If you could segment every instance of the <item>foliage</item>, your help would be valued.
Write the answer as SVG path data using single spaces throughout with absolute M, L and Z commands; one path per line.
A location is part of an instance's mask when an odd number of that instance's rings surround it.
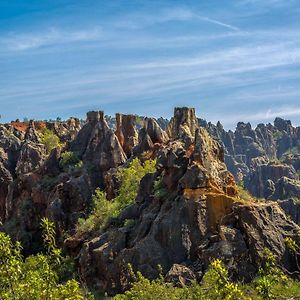
M 22 300 L 74 299 L 76 300 L 85 299 L 90 296 L 85 294 L 80 288 L 79 283 L 74 279 L 69 279 L 62 283 L 58 270 L 62 269 L 65 258 L 62 256 L 61 251 L 55 244 L 55 235 L 54 224 L 44 218 L 42 221 L 44 243 L 47 250 L 47 254 L 39 254 L 30 256 L 24 259 L 21 253 L 22 248 L 19 242 L 13 243 L 8 235 L 0 231 L 0 299 L 7 300 L 15 299 Z
M 200 299 L 207 300 L 213 299 L 216 300 L 237 300 L 244 299 L 243 292 L 238 288 L 237 284 L 231 282 L 229 279 L 227 270 L 221 261 L 217 259 L 213 261 L 204 277 L 203 281 L 199 284 L 197 282 L 193 282 L 190 286 L 183 288 L 174 287 L 171 283 L 165 283 L 162 276 L 155 280 L 146 279 L 140 272 L 132 275 L 134 282 L 130 290 L 129 290 L 122 295 L 118 295 L 113 298 L 115 300 L 148 300 L 153 299 L 162 300 L 166 299 L 177 300 L 181 299 L 192 300 Z M 132 274 L 131 267 L 130 268 L 130 274 Z
M 254 200 L 258 200 L 248 192 L 244 187 L 244 183 L 242 180 L 237 186 L 238 194 L 240 199 L 244 201 L 250 202 Z
M 83 162 L 81 161 L 77 152 L 66 151 L 61 154 L 61 158 L 59 164 L 59 165 L 64 171 L 68 173 L 72 173 L 81 170 L 83 167 Z
M 91 213 L 87 219 L 79 218 L 76 228 L 77 233 L 82 234 L 87 232 L 91 232 L 101 230 L 106 226 L 108 219 L 114 217 L 118 215 L 119 211 L 117 207 L 117 203 L 112 201 L 107 200 L 105 192 L 104 192 L 97 188 L 92 198 L 93 208 Z
M 42 130 L 40 138 L 41 143 L 45 145 L 47 152 L 50 153 L 52 149 L 53 149 L 59 146 L 60 145 L 60 141 L 59 137 L 50 130 L 46 128 Z
M 229 278 L 228 271 L 220 259 L 216 259 L 212 261 L 212 262 L 208 270 L 204 276 L 202 284 L 207 298 L 206 299 L 216 299 L 236 300 L 243 299 L 244 295 L 236 283 L 231 282 Z
M 274 287 L 279 284 L 283 284 L 288 282 L 288 278 L 286 276 L 276 265 L 276 258 L 269 249 L 266 248 L 264 251 L 264 261 L 262 266 L 259 270 L 259 276 L 255 279 L 254 284 L 256 289 L 258 293 L 264 300 L 275 299 Z
M 105 192 L 104 192 L 97 188 L 92 198 L 93 208 L 91 213 L 87 219 L 79 219 L 76 230 L 80 234 L 88 232 L 98 231 L 106 227 L 109 220 L 117 217 L 124 208 L 134 202 L 138 192 L 140 181 L 147 173 L 151 173 L 155 171 L 155 166 L 156 162 L 152 160 L 145 161 L 143 165 L 136 157 L 130 164 L 128 168 L 120 168 L 117 173 L 117 179 L 120 183 L 120 187 L 118 191 L 118 195 L 112 200 L 107 200 Z
M 163 186 L 162 179 L 163 178 L 159 177 L 155 180 L 154 185 L 154 196 L 158 199 L 164 198 L 167 194 L 167 191 L 165 187 Z
M 121 295 L 116 295 L 112 300 L 162 300 L 166 299 L 177 300 L 181 299 L 190 300 L 244 300 L 259 299 L 263 300 L 276 299 L 298 299 L 300 294 L 300 283 L 287 278 L 280 269 L 276 268 L 276 258 L 267 248 L 264 252 L 265 256 L 265 260 L 257 278 L 252 282 L 246 285 L 238 284 L 231 281 L 229 277 L 228 271 L 221 260 L 217 259 L 212 261 L 208 269 L 200 283 L 194 282 L 190 285 L 183 288 L 176 287 L 170 283 L 165 283 L 162 276 L 155 280 L 146 279 L 140 272 L 134 273 L 129 265 L 129 272 L 133 280 L 133 283 L 130 290 Z
M 138 192 L 139 186 L 141 180 L 147 173 L 151 173 L 155 172 L 156 168 L 155 169 L 156 161 L 154 160 L 146 160 L 142 165 L 138 158 L 133 159 L 128 168 L 119 168 L 117 175 L 117 180 L 121 183 L 120 187 L 118 191 L 118 196 L 113 200 L 118 202 L 118 206 L 121 211 L 124 208 L 128 205 L 134 202 Z

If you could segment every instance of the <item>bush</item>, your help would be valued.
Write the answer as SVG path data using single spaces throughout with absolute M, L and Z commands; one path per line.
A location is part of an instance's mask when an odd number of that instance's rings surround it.
M 13 243 L 8 235 L 0 231 L 0 299 L 7 300 L 15 299 L 24 300 L 38 300 L 43 299 L 47 300 L 72 299 L 79 300 L 88 298 L 92 299 L 90 295 L 86 295 L 81 289 L 79 283 L 74 279 L 62 281 L 58 270 L 63 270 L 65 258 L 62 255 L 60 249 L 56 247 L 55 238 L 54 224 L 43 218 L 42 222 L 44 243 L 47 250 L 47 254 L 39 254 L 30 256 L 24 259 L 21 253 L 22 246 L 19 242 Z
M 135 158 L 130 164 L 128 168 L 119 168 L 117 175 L 117 180 L 121 183 L 118 192 L 118 196 L 113 200 L 117 202 L 120 210 L 121 210 L 128 205 L 134 202 L 138 192 L 140 182 L 143 177 L 148 173 L 154 173 L 156 169 L 155 166 L 157 161 L 153 160 L 146 160 L 142 165 L 138 158 Z
M 51 130 L 45 128 L 45 129 L 42 130 L 40 139 L 41 143 L 45 145 L 47 152 L 50 153 L 52 149 L 53 149 L 59 146 L 60 144 L 60 140 L 58 136 L 54 134 Z
M 152 281 L 146 278 L 139 272 L 135 275 L 132 271 L 131 267 L 129 265 L 129 272 L 134 280 L 131 289 L 127 291 L 122 295 L 118 295 L 113 298 L 113 300 L 150 300 L 154 299 L 159 300 L 169 299 L 174 300 L 178 300 L 182 299 L 189 300 L 196 300 L 200 299 L 211 300 L 211 299 L 218 300 L 238 300 L 245 299 L 243 293 L 236 284 L 230 281 L 227 270 L 221 261 L 217 259 L 212 262 L 201 283 L 194 282 L 189 286 L 182 288 L 174 287 L 172 284 L 164 282 L 162 275 L 157 279 Z
M 66 172 L 71 173 L 82 169 L 83 167 L 83 162 L 81 161 L 77 152 L 66 151 L 61 154 L 61 158 L 59 164 L 60 167 Z
M 130 164 L 128 168 L 119 168 L 117 175 L 117 179 L 120 183 L 120 187 L 118 191 L 118 195 L 112 200 L 107 200 L 105 193 L 98 188 L 95 191 L 95 193 L 92 198 L 93 208 L 91 213 L 87 219 L 79 219 L 76 229 L 77 233 L 81 234 L 89 232 L 101 230 L 105 227 L 110 219 L 117 217 L 124 208 L 134 202 L 138 192 L 140 181 L 147 173 L 155 172 L 155 166 L 156 162 L 153 160 L 148 160 L 142 165 L 140 161 L 136 157 Z
M 259 276 L 254 280 L 254 284 L 256 289 L 258 293 L 264 300 L 268 300 L 275 299 L 274 287 L 279 284 L 284 284 L 288 282 L 288 278 L 284 274 L 276 265 L 276 258 L 269 249 L 264 249 L 264 262 L 262 266 L 259 270 Z
M 116 202 L 108 201 L 106 198 L 106 194 L 97 187 L 93 196 L 92 195 L 93 208 L 91 213 L 87 219 L 79 218 L 76 228 L 77 233 L 82 234 L 87 232 L 91 232 L 101 230 L 107 223 L 108 219 L 117 216 L 119 211 L 117 207 Z

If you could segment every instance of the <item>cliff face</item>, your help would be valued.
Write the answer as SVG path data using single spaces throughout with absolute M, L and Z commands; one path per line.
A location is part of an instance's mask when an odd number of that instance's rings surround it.
M 200 120 L 200 124 L 208 130 L 212 136 L 222 144 L 225 152 L 225 161 L 228 168 L 234 175 L 237 181 L 243 181 L 246 189 L 250 191 L 252 195 L 257 197 L 276 200 L 278 199 L 299 198 L 299 176 L 300 166 L 299 162 L 300 144 L 300 127 L 293 127 L 290 121 L 284 120 L 280 118 L 275 118 L 274 125 L 268 124 L 259 124 L 254 130 L 249 123 L 238 123 L 235 132 L 230 131 L 226 132 L 221 124 L 214 125 Z
M 248 184 L 253 186 L 253 193 L 260 193 L 265 180 L 270 180 L 268 192 L 270 196 L 285 193 L 298 179 L 295 170 L 298 165 L 297 159 L 289 158 L 289 167 L 281 168 L 276 165 L 269 171 L 268 155 L 277 151 L 277 144 L 263 143 L 261 139 L 271 139 L 270 130 L 260 129 L 261 135 L 251 129 L 249 124 L 239 124 L 237 133 L 225 132 L 220 123 L 215 127 L 211 125 L 200 126 L 193 108 L 175 108 L 173 117 L 168 124 L 163 120 L 144 118 L 142 126 L 136 126 L 136 116 L 117 114 L 115 128 L 110 128 L 102 112 L 88 112 L 85 124 L 79 129 L 75 121 L 52 126 L 50 130 L 60 133 L 60 140 L 66 142 L 64 146 L 55 148 L 48 156 L 39 140 L 39 130 L 32 124 L 24 132 L 10 126 L 1 126 L 0 131 L 0 216 L 3 224 L 2 229 L 22 240 L 27 253 L 38 251 L 41 241 L 39 224 L 41 217 L 46 216 L 54 221 L 61 243 L 65 232 L 73 236 L 77 219 L 87 215 L 91 205 L 91 196 L 97 186 L 104 190 L 110 199 L 119 192 L 115 176 L 116 170 L 127 166 L 135 156 L 143 161 L 148 158 L 157 158 L 156 171 L 145 176 L 141 181 L 135 202 L 125 208 L 112 224 L 98 235 L 79 238 L 75 235 L 68 240 L 67 249 L 72 254 L 76 253 L 81 274 L 87 283 L 112 293 L 126 289 L 129 281 L 128 263 L 148 277 L 153 278 L 158 275 L 157 265 L 162 265 L 164 274 L 172 275 L 176 270 L 183 269 L 192 277 L 200 279 L 210 260 L 219 257 L 225 261 L 234 277 L 249 280 L 255 273 L 265 247 L 272 249 L 278 257 L 280 264 L 290 271 L 295 269 L 294 263 L 285 246 L 284 237 L 296 237 L 300 228 L 288 218 L 277 202 L 243 202 L 239 197 L 234 177 L 227 169 L 225 162 L 231 158 L 233 165 L 240 164 L 241 176 L 249 178 Z M 291 131 L 290 127 L 277 121 L 280 130 Z M 70 165 L 65 167 L 66 153 L 71 156 Z M 260 175 L 255 176 L 252 169 L 255 164 Z M 166 125 L 165 130 L 160 127 L 159 123 Z M 125 223 L 128 219 L 132 220 L 131 224 Z M 296 187 L 292 193 L 298 193 Z

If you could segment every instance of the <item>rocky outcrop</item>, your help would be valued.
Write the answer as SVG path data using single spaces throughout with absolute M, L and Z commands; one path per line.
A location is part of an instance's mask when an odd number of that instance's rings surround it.
M 9 187 L 13 180 L 11 173 L 6 168 L 3 163 L 4 162 L 0 162 L 0 224 L 4 222 L 5 221 L 6 213 L 6 197 L 9 191 Z
M 290 178 L 296 180 L 298 179 L 298 175 L 293 167 L 289 165 L 280 164 L 276 163 L 269 163 L 265 164 L 258 164 L 248 175 L 245 180 L 245 187 L 250 191 L 253 196 L 260 198 L 270 198 L 271 195 L 266 191 L 266 187 L 270 186 L 270 182 L 277 183 L 277 181 L 284 177 Z
M 110 169 L 118 166 L 126 162 L 127 158 L 119 141 L 113 130 L 109 128 L 104 118 L 104 114 L 101 112 L 87 112 L 87 122 L 78 133 L 71 145 L 70 150 L 77 153 L 82 160 L 92 166 L 92 182 L 93 186 L 100 186 L 104 188 L 103 181 L 104 183 L 104 173 Z
M 299 199 L 295 199 L 291 198 L 290 199 L 278 201 L 278 202 L 281 207 L 285 212 L 288 216 L 290 216 L 295 223 L 300 224 L 300 204 Z
M 121 224 L 127 219 L 133 219 L 132 224 L 119 227 L 109 227 L 105 232 L 84 244 L 79 256 L 81 272 L 85 280 L 112 293 L 118 292 L 128 287 L 129 274 L 126 266 L 128 262 L 147 277 L 154 278 L 158 275 L 157 264 L 161 265 L 168 280 L 182 285 L 202 274 L 213 257 L 220 257 L 225 260 L 234 276 L 249 280 L 255 273 L 265 247 L 273 247 L 281 262 L 289 270 L 293 269 L 292 259 L 285 248 L 284 237 L 289 236 L 296 236 L 300 228 L 287 218 L 284 213 L 276 203 L 243 204 L 239 201 L 233 176 L 227 171 L 224 161 L 224 154 L 219 143 L 211 138 L 205 129 L 199 128 L 193 121 L 195 117 L 193 110 L 177 108 L 168 130 L 171 140 L 163 145 L 157 154 L 157 171 L 153 174 L 147 174 L 141 181 L 140 190 L 135 203 L 125 209 L 116 223 Z M 179 129 L 180 134 L 175 134 L 175 128 Z M 93 271 L 86 266 L 93 265 Z
M 127 157 L 130 157 L 132 153 L 132 149 L 138 144 L 138 133 L 135 127 L 136 116 L 132 115 L 128 115 L 116 114 L 116 129 L 115 133 Z
M 276 118 L 273 124 L 258 124 L 254 130 L 249 123 L 238 122 L 235 132 L 225 131 L 223 127 L 219 122 L 215 125 L 199 119 L 199 125 L 207 129 L 212 136 L 221 143 L 224 149 L 225 157 L 225 162 L 229 171 L 234 175 L 237 182 L 244 183 L 245 188 L 254 196 L 261 198 L 276 200 L 280 199 L 299 198 L 300 196 L 299 186 L 300 162 L 300 127 L 293 127 L 290 121 Z
M 26 141 L 21 145 L 19 156 L 16 166 L 16 173 L 17 175 L 29 173 L 35 170 L 36 170 L 42 166 L 44 161 L 46 158 L 46 150 L 44 146 L 44 145 Z
M 51 122 L 47 122 L 46 124 L 46 128 L 47 128 L 53 132 L 59 137 L 61 142 L 69 142 L 73 140 L 75 140 L 74 139 L 81 128 L 81 124 L 79 119 L 71 117 L 67 121 L 63 122 L 59 121 Z
M 166 143 L 169 139 L 168 135 L 167 134 L 158 124 L 153 118 L 145 118 L 143 127 L 139 130 L 139 141 L 138 145 L 134 148 L 133 152 L 135 156 L 140 156 L 144 153 L 150 152 L 154 150 L 155 150 L 155 145 L 160 145 Z
M 179 139 L 183 140 L 186 145 L 191 145 L 197 128 L 198 128 L 198 121 L 195 114 L 195 109 L 186 107 L 182 108 L 175 108 L 174 111 L 174 115 L 171 119 L 169 123 L 166 131 L 172 141 L 173 140 Z
M 264 248 L 268 247 L 277 254 L 280 265 L 292 272 L 295 268 L 293 259 L 287 251 L 284 241 L 286 237 L 294 238 L 299 234 L 300 229 L 284 212 L 294 213 L 293 218 L 298 223 L 297 201 L 276 203 L 271 201 L 244 202 L 240 200 L 234 177 L 227 169 L 232 169 L 236 178 L 243 181 L 253 194 L 271 199 L 296 197 L 299 193 L 298 156 L 289 156 L 284 163 L 271 161 L 271 156 L 278 153 L 278 146 L 282 136 L 291 136 L 290 145 L 297 145 L 298 130 L 278 120 L 275 125 L 260 125 L 254 130 L 250 124 L 239 123 L 236 132 L 226 132 L 219 122 L 216 126 L 197 119 L 194 108 L 175 108 L 173 117 L 170 121 L 145 118 L 136 126 L 136 116 L 117 114 L 114 129 L 108 126 L 103 112 L 89 112 L 82 128 L 79 120 L 71 119 L 66 122 L 45 123 L 48 128 L 58 135 L 65 145 L 54 149 L 47 156 L 43 145 L 39 145 L 36 125 L 32 124 L 21 133 L 11 126 L 0 126 L 0 217 L 3 224 L 2 228 L 23 243 L 25 254 L 40 251 L 41 241 L 40 219 L 45 216 L 54 221 L 61 243 L 65 232 L 72 235 L 78 219 L 86 216 L 91 206 L 93 192 L 97 186 L 106 191 L 109 200 L 118 194 L 119 182 L 115 179 L 118 168 L 127 166 L 133 157 L 138 157 L 143 161 L 148 158 L 156 158 L 156 171 L 145 175 L 141 181 L 135 202 L 128 206 L 101 231 L 94 235 L 72 236 L 65 244 L 70 254 L 76 256 L 83 279 L 95 288 L 100 288 L 111 294 L 128 289 L 130 278 L 127 263 L 150 279 L 159 275 L 158 265 L 161 265 L 167 281 L 182 287 L 194 280 L 200 280 L 212 258 L 221 258 L 226 263 L 232 277 L 247 281 L 253 278 L 263 257 Z M 76 170 L 61 167 L 62 155 L 65 151 L 74 152 L 79 166 Z M 165 132 L 159 124 L 168 124 Z

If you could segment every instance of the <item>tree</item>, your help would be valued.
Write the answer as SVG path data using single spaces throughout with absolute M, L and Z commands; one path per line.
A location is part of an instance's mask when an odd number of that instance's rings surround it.
M 47 250 L 46 254 L 41 253 L 24 258 L 21 253 L 22 246 L 19 242 L 13 243 L 10 237 L 4 233 L 0 231 L 0 299 L 5 300 L 51 300 L 67 299 L 82 300 L 88 298 L 92 299 L 90 295 L 85 293 L 80 287 L 79 283 L 73 278 L 63 281 L 58 270 L 62 271 L 65 267 L 66 258 L 62 256 L 61 250 L 55 245 L 55 235 L 54 224 L 47 219 L 42 219 L 43 237 L 44 243 Z

